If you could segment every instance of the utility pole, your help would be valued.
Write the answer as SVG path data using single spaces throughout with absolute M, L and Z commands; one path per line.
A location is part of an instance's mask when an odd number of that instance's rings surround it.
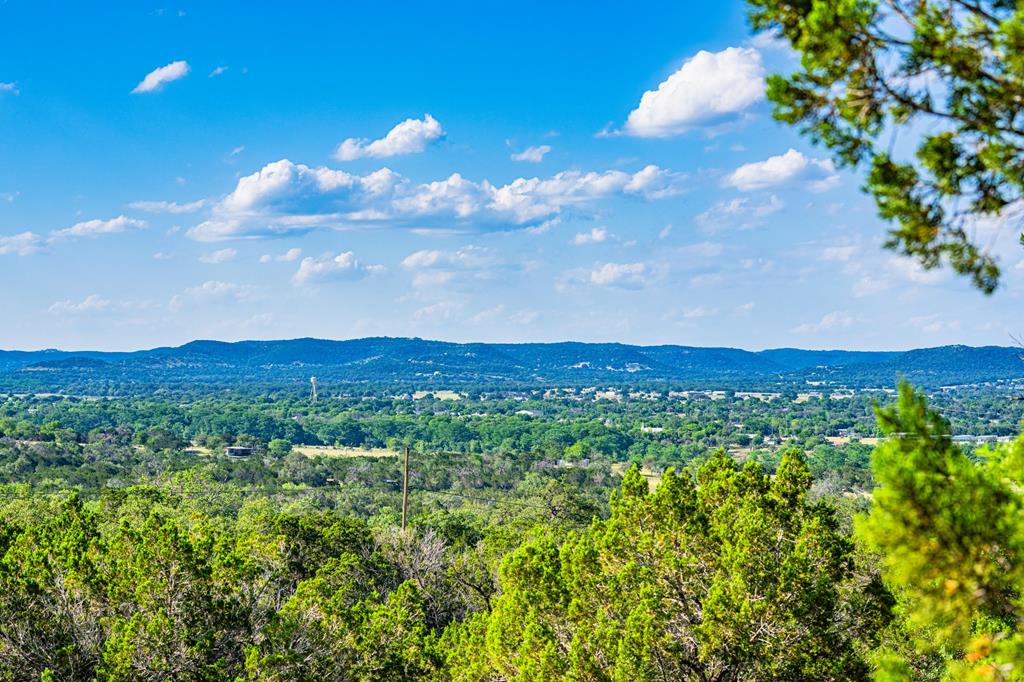
M 406 530 L 408 494 L 409 472 L 409 447 L 405 445 L 404 454 L 403 494 L 402 499 L 402 530 Z

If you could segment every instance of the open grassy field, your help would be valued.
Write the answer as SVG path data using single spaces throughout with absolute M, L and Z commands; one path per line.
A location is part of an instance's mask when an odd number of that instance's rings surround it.
M 656 488 L 661 478 L 661 474 L 645 466 L 640 468 L 640 474 L 647 479 L 651 492 Z M 620 476 L 624 474 L 632 464 L 630 463 L 620 462 L 612 464 L 611 468 L 612 472 Z
M 309 446 L 301 445 L 293 447 L 293 450 L 308 457 L 344 457 L 348 458 L 369 457 L 375 458 L 388 457 L 397 457 L 398 453 L 389 449 L 377 448 L 344 447 L 324 446 Z

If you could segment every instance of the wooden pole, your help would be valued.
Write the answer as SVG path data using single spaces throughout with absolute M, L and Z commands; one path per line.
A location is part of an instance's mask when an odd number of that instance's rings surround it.
M 406 530 L 408 494 L 409 472 L 409 448 L 407 445 L 405 448 L 403 484 L 402 509 L 402 530 Z

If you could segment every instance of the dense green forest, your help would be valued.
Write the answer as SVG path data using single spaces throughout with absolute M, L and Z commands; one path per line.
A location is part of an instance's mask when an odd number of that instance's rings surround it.
M 227 397 L 88 399 L 43 395 L 6 398 L 0 412 L 0 679 L 531 680 L 961 679 L 1011 679 L 1018 662 L 1019 482 L 1024 441 L 1010 441 L 1023 408 L 998 390 L 945 392 L 932 398 L 945 419 L 907 386 L 900 395 L 810 396 L 580 394 L 390 397 L 383 391 L 310 400 L 271 394 L 260 400 Z M 402 529 L 402 450 L 410 447 L 409 527 Z M 226 445 L 247 446 L 251 456 L 227 457 Z M 986 447 L 962 436 L 990 436 Z

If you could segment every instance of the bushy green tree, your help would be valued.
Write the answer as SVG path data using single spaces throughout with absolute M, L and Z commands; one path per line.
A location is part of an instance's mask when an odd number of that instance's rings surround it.
M 861 536 L 883 557 L 884 577 L 898 598 L 902 629 L 912 638 L 909 649 L 896 643 L 879 657 L 883 679 L 920 679 L 919 664 L 923 657 L 941 658 L 948 679 L 1015 680 L 1024 678 L 1024 603 L 1024 553 L 1024 438 L 985 453 L 980 462 L 973 461 L 951 440 L 949 424 L 927 406 L 925 397 L 903 384 L 897 406 L 879 411 L 879 422 L 889 437 L 874 453 L 873 464 L 877 485 L 869 515 L 858 523 Z
M 501 595 L 493 600 L 491 612 L 478 614 L 446 634 L 454 680 L 713 680 L 866 679 L 872 634 L 886 618 L 884 595 L 875 581 L 855 579 L 852 544 L 841 536 L 829 508 L 806 500 L 812 477 L 800 453 L 786 453 L 773 480 L 754 463 L 740 469 L 721 451 L 701 467 L 696 481 L 668 470 L 653 494 L 635 468 L 624 477 L 621 493 L 613 498 L 611 517 L 560 544 L 548 535 L 526 543 L 507 557 L 501 568 Z

